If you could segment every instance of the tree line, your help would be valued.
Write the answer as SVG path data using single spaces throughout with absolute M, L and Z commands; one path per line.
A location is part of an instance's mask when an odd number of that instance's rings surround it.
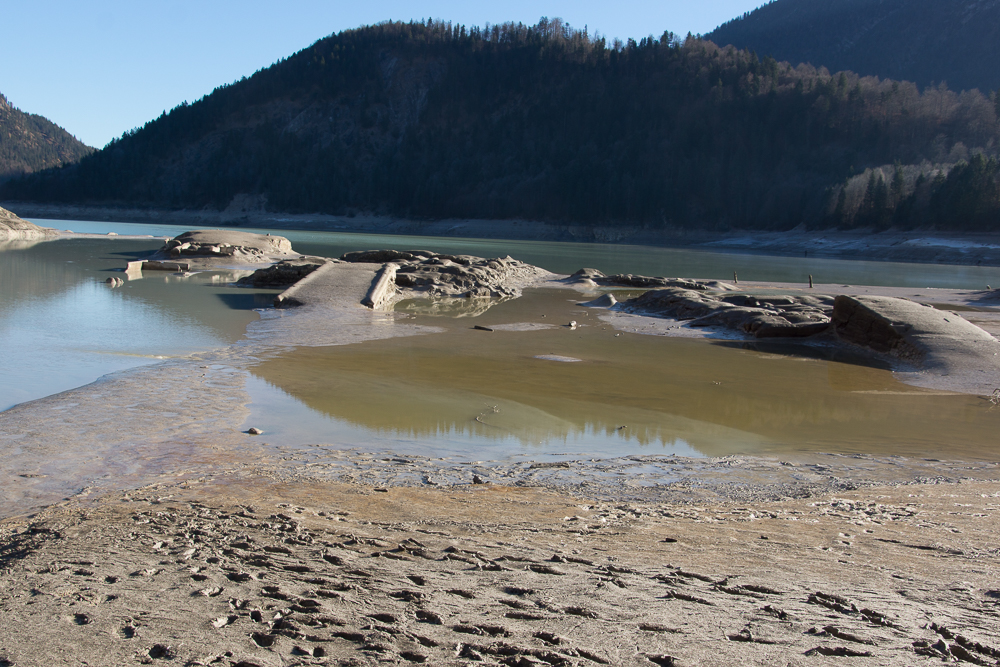
M 615 43 L 553 19 L 532 26 L 512 23 L 470 28 L 445 22 L 390 22 L 337 33 L 263 70 L 148 122 L 74 165 L 35 174 L 0 186 L 3 199 L 179 208 L 224 208 L 239 195 L 259 195 L 274 211 L 343 214 L 367 212 L 415 218 L 534 219 L 566 222 L 709 228 L 786 229 L 800 225 L 862 227 L 893 225 L 986 229 L 1000 228 L 996 158 L 1000 144 L 1000 105 L 996 93 L 954 92 L 941 85 L 921 90 L 913 84 L 787 63 L 673 33 Z M 896 182 L 896 164 L 905 180 Z
M 26 113 L 12 106 L 4 95 L 0 94 L 0 182 L 22 174 L 35 172 L 73 162 L 91 153 L 93 149 L 85 145 L 63 129 L 42 116 Z

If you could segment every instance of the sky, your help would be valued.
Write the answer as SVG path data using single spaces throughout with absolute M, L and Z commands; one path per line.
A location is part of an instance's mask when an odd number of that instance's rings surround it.
M 281 2 L 254 0 L 35 0 L 31 2 L 5 0 L 1 16 L 3 54 L 0 58 L 0 90 L 17 109 L 47 117 L 88 145 L 99 147 L 185 101 L 194 102 L 218 86 L 250 75 L 332 33 L 385 20 L 442 19 L 469 26 L 511 21 L 535 24 L 541 16 L 559 17 L 578 28 L 585 27 L 610 39 L 658 37 L 666 30 L 682 35 L 707 33 L 720 24 L 760 5 L 763 0 L 554 0 L 546 3 L 506 0 L 488 3 L 451 0 L 364 0 L 285 0 Z

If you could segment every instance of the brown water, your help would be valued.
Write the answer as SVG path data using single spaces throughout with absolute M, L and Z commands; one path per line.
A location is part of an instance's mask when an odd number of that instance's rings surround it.
M 577 307 L 574 293 L 561 290 L 531 290 L 521 299 L 501 304 L 474 318 L 415 316 L 413 321 L 446 328 L 444 333 L 339 346 L 300 348 L 261 363 L 251 370 L 260 379 L 255 398 L 255 423 L 264 422 L 269 433 L 280 435 L 290 422 L 308 422 L 313 439 L 362 445 L 377 441 L 398 451 L 458 448 L 472 453 L 580 451 L 604 454 L 669 453 L 715 456 L 738 453 L 794 455 L 820 451 L 972 459 L 995 459 L 1000 412 L 980 397 L 930 392 L 899 383 L 890 372 L 816 348 L 778 344 L 762 349 L 735 343 L 619 333 L 598 319 L 600 311 Z M 548 328 L 525 331 L 474 331 L 473 325 L 492 327 L 524 322 Z M 581 323 L 576 329 L 561 326 L 572 319 Z M 297 401 L 274 400 L 282 392 Z M 296 401 L 309 409 L 295 411 Z

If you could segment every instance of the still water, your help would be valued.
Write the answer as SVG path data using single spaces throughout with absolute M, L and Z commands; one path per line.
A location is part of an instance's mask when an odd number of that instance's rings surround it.
M 662 453 L 714 455 L 742 452 L 834 451 L 979 458 L 993 458 L 1000 414 L 980 398 L 932 393 L 902 385 L 887 371 L 814 351 L 791 357 L 783 346 L 775 349 L 617 333 L 575 305 L 576 295 L 562 290 L 535 290 L 471 319 L 417 313 L 411 321 L 446 329 L 441 334 L 287 351 L 254 367 L 248 379 L 254 422 L 279 442 L 324 442 L 417 452 L 585 451 L 597 454 Z M 228 345 L 240 339 L 259 308 L 268 306 L 275 292 L 232 288 L 233 273 L 205 272 L 186 277 L 151 274 L 113 290 L 102 282 L 127 261 L 160 247 L 162 239 L 127 240 L 105 237 L 0 247 L 0 332 L 10 353 L 0 357 L 0 409 L 90 382 L 111 371 Z M 726 279 L 736 270 L 744 280 L 800 282 L 811 272 L 819 282 L 929 287 L 979 288 L 1000 282 L 999 268 L 824 260 L 629 246 L 282 231 L 300 252 L 334 257 L 350 250 L 388 247 L 491 256 L 509 255 L 562 274 L 590 266 L 606 272 Z M 83 233 L 177 235 L 187 228 L 162 225 L 37 221 L 41 224 Z M 565 318 L 587 322 L 576 330 L 552 328 L 521 332 L 476 332 L 471 326 L 523 322 L 558 324 Z
M 889 371 L 865 365 L 843 352 L 782 343 L 760 346 L 743 343 L 674 339 L 616 331 L 564 290 L 529 290 L 522 298 L 496 306 L 474 320 L 418 316 L 415 322 L 445 327 L 445 333 L 343 346 L 299 348 L 263 362 L 253 368 L 254 423 L 281 441 L 321 436 L 325 441 L 377 443 L 378 448 L 429 455 L 442 449 L 479 458 L 517 453 L 654 454 L 709 456 L 750 453 L 790 456 L 826 452 L 978 459 L 996 458 L 1000 410 L 979 397 L 926 391 L 899 383 Z M 581 323 L 575 330 L 562 326 L 526 331 L 501 330 L 505 324 L 563 322 L 571 319 Z M 490 332 L 472 329 L 473 323 L 498 330 Z
M 114 290 L 103 282 L 110 276 L 123 276 L 118 270 L 135 257 L 148 254 L 162 245 L 162 239 L 141 240 L 82 238 L 50 241 L 27 246 L 22 243 L 0 245 L 0 339 L 5 347 L 0 359 L 0 411 L 17 404 L 87 384 L 110 372 L 222 347 L 242 338 L 248 323 L 258 318 L 252 309 L 270 305 L 274 291 L 236 290 L 229 286 L 233 276 L 219 272 L 206 272 L 183 279 L 172 274 L 146 272 L 141 280 L 131 280 Z

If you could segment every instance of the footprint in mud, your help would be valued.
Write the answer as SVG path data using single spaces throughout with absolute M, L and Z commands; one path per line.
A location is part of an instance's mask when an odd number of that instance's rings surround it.
M 391 614 L 385 613 L 377 613 L 368 615 L 368 617 L 383 623 L 390 624 L 394 624 L 398 623 L 397 617 Z
M 447 591 L 447 593 L 461 597 L 471 600 L 476 599 L 476 596 L 472 592 L 464 590 L 458 589 L 452 589 Z
M 161 644 L 154 644 L 147 652 L 148 657 L 154 659 L 164 659 L 169 660 L 175 657 L 175 653 L 171 647 Z
M 410 662 L 418 663 L 422 663 L 426 662 L 428 658 L 424 655 L 416 652 L 410 651 L 404 651 L 400 653 L 401 657 Z
M 136 636 L 137 628 L 131 625 L 126 625 L 121 629 L 121 633 L 124 639 L 131 639 Z

